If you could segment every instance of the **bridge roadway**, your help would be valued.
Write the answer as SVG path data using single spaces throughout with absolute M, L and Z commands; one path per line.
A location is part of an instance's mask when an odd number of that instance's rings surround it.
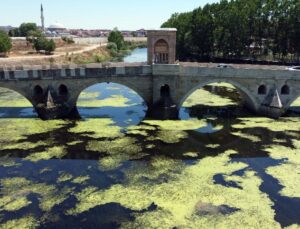
M 110 83 L 117 83 L 126 86 L 139 94 L 144 100 L 150 110 L 172 108 L 176 113 L 186 99 L 190 95 L 197 89 L 211 83 L 220 82 L 224 82 L 229 83 L 236 87 L 241 94 L 245 105 L 252 110 L 257 113 L 273 117 L 278 117 L 287 111 L 291 104 L 300 94 L 300 71 L 291 71 L 282 67 L 235 65 L 230 65 L 233 67 L 225 68 L 219 67 L 215 64 L 189 64 L 185 63 L 175 64 L 161 64 L 147 65 L 143 63 L 126 64 L 122 63 L 112 63 L 108 64 L 104 64 L 49 66 L 38 66 L 7 68 L 0 68 L 0 87 L 11 89 L 21 94 L 31 102 L 41 117 L 45 118 L 52 117 L 56 118 L 67 117 L 76 109 L 76 103 L 81 92 L 85 89 L 95 84 L 105 82 Z M 160 102 L 165 99 L 168 102 Z

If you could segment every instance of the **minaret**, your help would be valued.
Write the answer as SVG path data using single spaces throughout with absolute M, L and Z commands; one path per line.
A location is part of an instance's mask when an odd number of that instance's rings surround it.
M 44 18 L 44 15 L 43 6 L 41 3 L 41 24 L 43 32 L 45 32 Z

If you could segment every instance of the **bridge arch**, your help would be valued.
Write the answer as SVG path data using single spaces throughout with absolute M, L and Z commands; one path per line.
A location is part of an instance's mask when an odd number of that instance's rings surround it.
M 289 99 L 285 106 L 285 109 L 288 110 L 293 104 L 294 103 L 299 100 L 299 107 L 300 105 L 300 94 L 299 93 L 291 97 L 291 99 Z
M 85 84 L 80 87 L 75 96 L 73 99 L 73 100 L 76 106 L 80 96 L 80 95 L 83 91 L 95 85 L 100 84 L 107 83 L 107 84 L 111 83 L 118 84 L 127 88 L 132 91 L 136 93 L 138 97 L 140 97 L 143 102 L 148 106 L 151 101 L 149 101 L 149 97 L 141 90 L 135 86 L 135 85 L 128 82 L 124 82 L 117 80 L 106 80 L 108 81 L 102 80 L 98 81 L 97 79 L 97 81 L 93 81 Z
M 195 91 L 202 88 L 207 85 L 215 83 L 227 83 L 233 85 L 238 91 L 248 107 L 253 110 L 256 111 L 258 110 L 259 106 L 258 102 L 257 101 L 251 92 L 245 87 L 239 83 L 231 80 L 229 79 L 214 79 L 212 80 L 208 80 L 198 84 L 195 86 L 185 94 L 183 98 L 181 98 L 179 104 L 178 103 L 178 108 L 181 108 L 188 97 L 192 95 Z
M 15 94 L 17 94 L 19 98 L 17 98 L 18 99 L 24 99 L 24 105 L 28 104 L 29 105 L 25 107 L 34 107 L 34 103 L 29 95 L 23 93 L 22 90 L 18 90 L 17 88 L 11 87 L 7 85 L 4 85 L 6 86 L 0 84 L 0 92 L 1 92 L 1 91 L 5 93 L 7 92 Z M 8 103 L 12 101 L 10 100 L 8 101 L 7 102 L 7 106 L 1 106 L 4 107 L 24 107 L 22 106 L 11 105 Z M 0 93 L 0 99 L 1 101 L 1 96 L 2 98 L 1 93 Z M 16 100 L 16 96 L 15 98 Z

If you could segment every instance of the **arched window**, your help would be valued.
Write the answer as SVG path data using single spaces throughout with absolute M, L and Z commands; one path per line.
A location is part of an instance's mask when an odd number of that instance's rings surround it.
M 281 94 L 284 95 L 289 95 L 290 93 L 290 89 L 288 85 L 284 85 L 281 89 Z
M 68 91 L 67 87 L 63 84 L 61 84 L 58 89 L 59 94 L 60 96 L 64 96 L 68 95 Z
M 37 85 L 34 87 L 34 96 L 39 96 L 43 95 L 43 90 L 41 86 Z
M 154 63 L 163 64 L 168 64 L 169 62 L 169 46 L 167 42 L 165 40 L 161 39 L 155 43 L 154 50 Z
M 160 92 L 161 97 L 169 97 L 170 95 L 170 90 L 169 85 L 165 84 L 165 85 L 161 87 Z
M 265 85 L 260 85 L 262 86 L 259 86 L 258 90 L 258 94 L 261 95 L 265 95 L 267 93 L 267 89 Z

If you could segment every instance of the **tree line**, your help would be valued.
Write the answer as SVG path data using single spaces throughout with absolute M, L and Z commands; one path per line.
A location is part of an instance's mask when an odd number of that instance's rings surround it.
M 15 28 L 9 31 L 8 35 L 4 31 L 0 31 L 0 50 L 1 56 L 7 56 L 12 47 L 12 41 L 9 37 L 26 37 L 26 41 L 28 42 L 28 46 L 30 43 L 34 49 L 38 52 L 44 51 L 46 55 L 47 54 L 51 54 L 55 49 L 56 45 L 53 39 L 47 39 L 44 33 L 39 29 L 35 23 L 23 23 L 17 28 Z M 63 40 L 68 43 L 73 41 L 64 39 L 66 40 Z
M 203 59 L 215 57 L 232 58 L 247 58 L 271 60 L 299 61 L 300 55 L 300 0 L 294 0 L 222 0 L 218 3 L 210 4 L 198 8 L 190 12 L 178 14 L 178 13 L 173 14 L 170 19 L 163 24 L 162 27 L 172 27 L 177 28 L 177 55 L 180 60 L 185 60 L 191 58 Z

